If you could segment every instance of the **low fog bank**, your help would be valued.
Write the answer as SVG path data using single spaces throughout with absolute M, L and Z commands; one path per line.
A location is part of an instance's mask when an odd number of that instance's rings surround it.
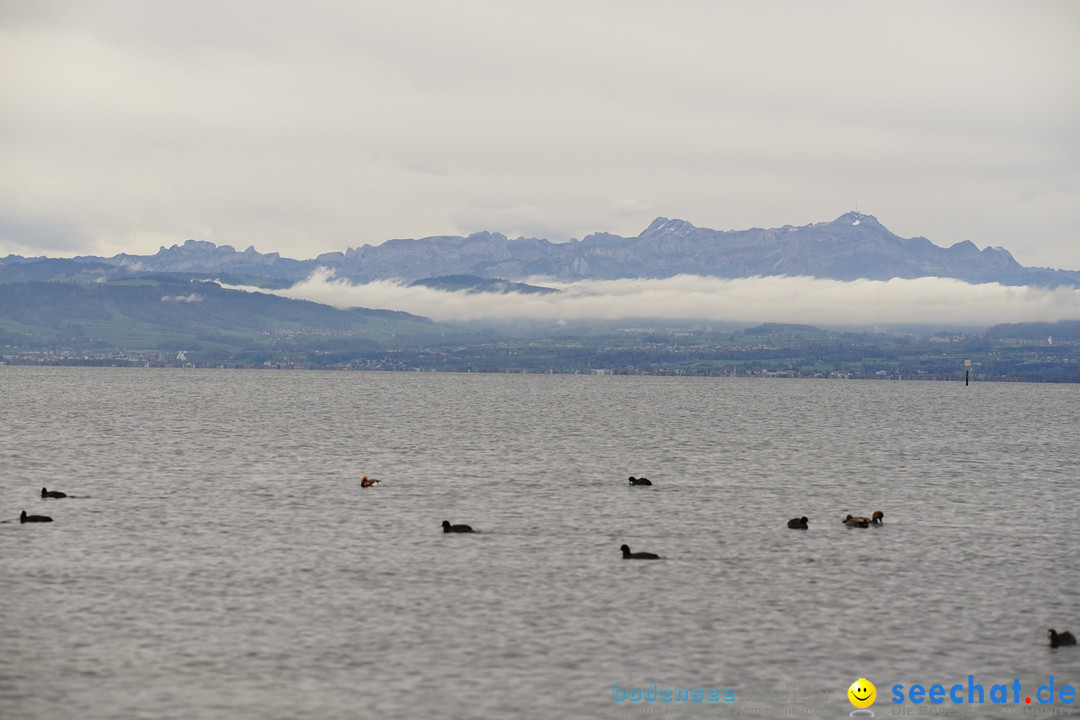
M 307 300 L 341 308 L 358 307 L 398 310 L 444 322 L 521 320 L 555 322 L 640 318 L 669 320 L 690 319 L 732 323 L 778 322 L 833 326 L 954 325 L 985 328 L 999 323 L 1040 322 L 1080 319 L 1080 289 L 1005 286 L 995 283 L 975 285 L 953 279 L 942 278 L 842 281 L 802 277 L 758 277 L 733 280 L 686 275 L 663 279 L 632 279 L 559 283 L 533 277 L 528 283 L 559 289 L 557 294 L 490 294 L 451 292 L 381 280 L 359 286 L 333 277 L 332 272 L 320 270 L 304 281 L 273 293 L 284 297 Z

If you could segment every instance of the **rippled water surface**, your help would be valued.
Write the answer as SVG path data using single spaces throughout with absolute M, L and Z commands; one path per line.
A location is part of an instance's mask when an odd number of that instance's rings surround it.
M 1080 632 L 1080 386 L 670 378 L 158 370 L 0 367 L 0 718 L 596 718 L 669 712 L 708 717 L 746 713 L 847 717 L 847 686 L 862 676 L 878 685 L 877 716 L 894 714 L 892 685 L 969 683 L 1023 685 L 1025 697 L 1050 680 L 1080 688 L 1080 648 L 1047 648 L 1046 628 Z M 729 688 L 734 700 L 692 703 L 615 702 L 616 688 L 647 688 Z M 978 717 L 1013 717 L 1025 710 L 1022 706 L 906 706 Z M 846 529 L 844 515 L 885 511 L 881 528 Z M 622 543 L 664 556 L 655 562 L 621 560 Z M 443 519 L 476 527 L 474 535 L 443 535 Z M 18 524 L 22 510 L 53 516 L 53 524 Z M 810 531 L 787 530 L 789 517 L 808 515 Z M 66 500 L 40 500 L 41 486 L 68 492 Z M 648 475 L 652 488 L 628 488 L 628 475 Z M 1080 716 L 1080 705 L 1036 707 Z M 378 488 L 360 489 L 362 474 L 381 478 Z

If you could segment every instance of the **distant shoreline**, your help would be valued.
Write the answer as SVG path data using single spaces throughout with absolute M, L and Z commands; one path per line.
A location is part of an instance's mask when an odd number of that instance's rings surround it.
M 243 370 L 276 371 L 428 373 L 556 375 L 727 378 L 766 379 L 840 380 L 888 382 L 965 382 L 964 371 L 906 376 L 902 373 L 875 371 L 871 374 L 838 370 L 826 373 L 803 370 L 773 370 L 753 369 L 709 370 L 674 368 L 632 368 L 536 369 L 516 367 L 470 367 L 459 364 L 454 366 L 410 366 L 399 361 L 371 361 L 363 364 L 323 365 L 287 362 L 268 364 L 252 364 L 234 363 L 208 364 L 194 363 L 180 364 L 126 358 L 61 358 L 39 359 L 22 356 L 0 359 L 0 367 L 42 367 L 193 370 Z M 974 372 L 968 379 L 968 383 L 1080 383 L 1080 366 L 1074 361 L 1071 366 L 1055 366 L 1052 374 L 1044 367 L 1041 373 L 1001 375 Z

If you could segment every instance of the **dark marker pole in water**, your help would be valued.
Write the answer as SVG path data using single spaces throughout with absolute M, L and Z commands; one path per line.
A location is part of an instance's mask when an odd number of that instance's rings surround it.
M 969 386 L 969 379 L 971 363 L 970 359 L 965 360 L 965 386 Z

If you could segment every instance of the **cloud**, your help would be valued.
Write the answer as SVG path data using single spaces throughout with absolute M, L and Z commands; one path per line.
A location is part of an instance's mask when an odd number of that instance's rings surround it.
M 162 302 L 181 302 L 188 303 L 201 302 L 204 300 L 203 296 L 195 293 L 188 294 L 190 295 L 163 296 L 161 299 Z
M 334 277 L 325 269 L 287 289 L 275 293 L 287 297 L 308 300 L 341 308 L 360 307 L 399 310 L 445 322 L 480 320 L 527 320 L 564 321 L 583 319 L 613 320 L 626 318 L 687 319 L 738 322 L 791 322 L 825 325 L 930 324 L 985 326 L 1006 322 L 1049 321 L 1080 318 L 1080 290 L 1004 286 L 996 283 L 974 285 L 953 279 L 931 278 L 846 282 L 803 277 L 760 277 L 730 280 L 686 275 L 664 279 L 634 279 L 557 284 L 534 277 L 530 282 L 560 289 L 559 294 L 472 294 L 409 286 L 387 281 L 356 285 Z

